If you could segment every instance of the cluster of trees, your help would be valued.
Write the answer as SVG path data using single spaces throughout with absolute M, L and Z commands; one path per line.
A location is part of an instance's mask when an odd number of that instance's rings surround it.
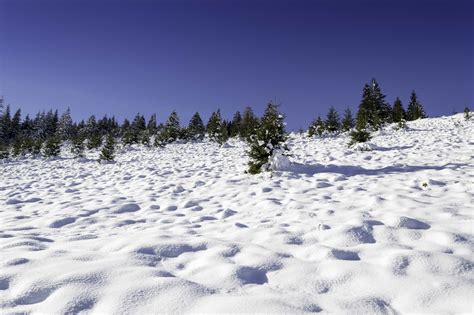
M 0 158 L 25 155 L 29 154 L 50 157 L 59 155 L 62 144 L 66 142 L 70 143 L 72 153 L 78 157 L 84 157 L 84 151 L 102 148 L 101 159 L 107 161 L 113 160 L 114 151 L 113 149 L 117 141 L 121 142 L 124 146 L 135 144 L 162 146 L 178 140 L 185 141 L 200 141 L 207 135 L 211 140 L 223 144 L 229 137 L 239 137 L 246 140 L 254 133 L 259 121 L 251 107 L 246 107 L 242 114 L 238 111 L 234 115 L 232 120 L 226 121 L 221 116 L 220 110 L 213 112 L 206 125 L 198 112 L 193 115 L 187 127 L 181 127 L 179 116 L 176 112 L 172 112 L 164 123 L 158 124 L 154 113 L 147 122 L 143 115 L 137 114 L 132 121 L 126 119 L 120 125 L 114 117 L 105 117 L 98 119 L 93 115 L 86 120 L 82 120 L 78 123 L 74 122 L 69 109 L 60 115 L 57 111 L 40 112 L 33 119 L 28 115 L 22 119 L 21 108 L 12 115 L 10 106 L 4 106 L 3 99 L 0 99 Z
M 210 140 L 222 144 L 232 137 L 238 137 L 250 143 L 248 172 L 254 174 L 269 168 L 269 160 L 276 150 L 286 150 L 285 142 L 287 138 L 283 120 L 284 116 L 280 113 L 276 104 L 272 102 L 268 104 L 262 117 L 258 118 L 250 107 L 246 107 L 242 114 L 238 110 L 230 121 L 224 120 L 219 110 L 214 111 L 205 125 L 199 113 L 194 114 L 186 127 L 181 127 L 179 116 L 176 112 L 172 112 L 164 123 L 158 124 L 156 115 L 152 115 L 148 121 L 140 113 L 130 122 L 127 118 L 120 125 L 115 118 L 106 116 L 100 119 L 92 116 L 77 123 L 72 120 L 69 108 L 59 116 L 58 111 L 39 112 L 33 119 L 27 116 L 22 120 L 20 108 L 12 116 L 9 106 L 4 107 L 2 98 L 0 101 L 0 158 L 30 154 L 50 157 L 60 155 L 62 142 L 70 143 L 71 152 L 77 157 L 84 157 L 84 151 L 101 148 L 99 161 L 110 161 L 114 159 L 116 142 L 120 142 L 124 146 L 136 144 L 161 147 L 178 140 L 185 141 L 201 141 L 207 136 Z M 325 119 L 317 117 L 308 128 L 308 135 L 311 136 L 351 131 L 351 143 L 367 141 L 373 131 L 388 123 L 396 122 L 403 126 L 405 121 L 425 118 L 426 114 L 415 92 L 411 93 L 410 101 L 406 111 L 398 96 L 392 106 L 386 101 L 377 82 L 374 78 L 371 83 L 364 86 L 361 100 L 355 120 L 349 108 L 345 110 L 342 119 L 334 107 L 330 107 Z

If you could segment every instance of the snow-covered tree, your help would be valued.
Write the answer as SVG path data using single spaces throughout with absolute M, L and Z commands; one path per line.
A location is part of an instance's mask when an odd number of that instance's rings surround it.
M 208 135 L 211 140 L 215 141 L 219 138 L 221 130 L 222 119 L 221 116 L 219 108 L 217 111 L 212 113 L 206 126 L 206 130 Z
M 412 90 L 411 96 L 410 98 L 410 102 L 407 108 L 407 120 L 411 121 L 423 118 L 426 118 L 427 116 L 422 105 L 419 101 L 417 96 L 415 90 Z
M 325 123 L 326 130 L 329 132 L 337 132 L 340 128 L 340 120 L 339 115 L 335 108 L 332 106 L 331 106 L 327 114 L 326 120 Z
M 46 157 L 54 157 L 59 155 L 61 150 L 61 143 L 60 139 L 56 136 L 52 136 L 48 138 L 47 139 L 43 146 L 43 155 Z
M 312 137 L 315 135 L 321 136 L 324 132 L 326 130 L 325 128 L 325 124 L 321 117 L 319 115 L 311 124 L 308 129 L 308 137 Z
M 79 135 L 73 138 L 72 139 L 72 143 L 71 152 L 76 158 L 80 158 L 84 157 L 84 138 Z
M 110 162 L 114 161 L 115 155 L 115 139 L 113 135 L 108 133 L 105 144 L 102 149 L 100 153 L 98 161 L 101 162 Z
M 278 106 L 271 101 L 267 106 L 259 125 L 256 129 L 255 134 L 250 136 L 250 141 L 249 161 L 248 165 L 249 167 L 248 172 L 252 174 L 260 173 L 263 170 L 267 170 L 269 166 L 269 159 L 275 152 L 277 150 L 285 149 L 284 142 L 286 141 L 287 137 L 284 124 L 284 117 L 278 110 Z
M 255 115 L 251 107 L 249 106 L 248 106 L 244 109 L 240 126 L 240 137 L 243 139 L 248 140 L 251 135 L 255 133 L 255 131 L 259 124 L 259 120 Z
M 236 137 L 240 135 L 241 124 L 242 122 L 242 117 L 240 111 L 237 111 L 234 115 L 232 120 L 230 124 L 229 136 L 232 137 Z
M 470 111 L 469 107 L 465 107 L 464 112 L 464 117 L 466 121 L 471 119 L 472 115 L 471 111 Z
M 165 144 L 166 143 L 170 143 L 175 141 L 180 138 L 179 137 L 181 133 L 180 121 L 179 120 L 178 114 L 174 111 L 173 111 L 168 118 L 164 126 L 164 127 L 158 136 L 155 140 L 155 144 L 161 143 Z
M 70 108 L 67 108 L 67 109 L 61 116 L 58 123 L 57 133 L 61 140 L 66 140 L 71 139 L 74 131 L 73 121 L 70 112 Z

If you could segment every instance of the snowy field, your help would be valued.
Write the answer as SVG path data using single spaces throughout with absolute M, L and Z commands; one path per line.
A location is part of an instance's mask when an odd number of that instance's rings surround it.
M 467 122 L 459 115 L 408 122 L 409 130 L 397 131 L 389 127 L 376 134 L 372 140 L 375 149 L 369 153 L 347 149 L 348 137 L 309 139 L 294 134 L 289 141 L 293 164 L 285 170 L 257 176 L 244 174 L 247 161 L 245 144 L 237 141 L 221 147 L 214 143 L 173 144 L 161 149 L 135 148 L 117 155 L 117 164 L 99 165 L 93 152 L 87 160 L 79 161 L 66 157 L 52 161 L 24 159 L 0 164 L 0 313 L 5 314 L 25 312 L 40 313 L 144 314 L 155 313 L 296 313 L 381 314 L 412 313 L 472 313 L 474 290 L 473 232 L 474 196 L 474 121 Z

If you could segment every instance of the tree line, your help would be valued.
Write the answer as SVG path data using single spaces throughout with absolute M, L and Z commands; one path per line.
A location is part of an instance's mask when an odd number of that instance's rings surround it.
M 84 150 L 102 149 L 100 159 L 106 161 L 113 160 L 116 141 L 120 141 L 123 146 L 138 144 L 161 147 L 176 141 L 202 141 L 205 137 L 222 145 L 230 138 L 237 137 L 249 142 L 249 173 L 258 173 L 268 167 L 269 159 L 276 150 L 285 150 L 286 133 L 283 120 L 284 116 L 278 109 L 278 105 L 272 102 L 268 104 L 262 117 L 257 117 L 251 107 L 246 107 L 243 112 L 237 111 L 231 120 L 223 119 L 219 110 L 213 112 L 205 125 L 198 111 L 193 115 L 186 127 L 182 127 L 177 112 L 173 111 L 164 123 L 158 123 L 155 113 L 148 120 L 141 114 L 137 114 L 132 121 L 126 119 L 120 125 L 114 117 L 103 117 L 98 119 L 93 115 L 86 120 L 74 123 L 69 109 L 60 115 L 57 111 L 40 112 L 32 119 L 28 114 L 22 119 L 20 108 L 12 116 L 10 106 L 5 106 L 0 98 L 0 158 L 25 155 L 42 155 L 48 157 L 60 155 L 61 143 L 69 142 L 72 153 L 78 157 L 84 157 Z M 342 119 L 334 107 L 330 107 L 325 119 L 318 116 L 307 129 L 307 135 L 311 137 L 350 131 L 351 143 L 368 141 L 371 133 L 386 124 L 396 122 L 402 128 L 407 121 L 428 117 L 415 91 L 411 92 L 410 101 L 406 110 L 398 97 L 392 106 L 386 100 L 377 81 L 373 78 L 371 83 L 364 84 L 362 96 L 355 119 L 349 108 L 344 111 Z

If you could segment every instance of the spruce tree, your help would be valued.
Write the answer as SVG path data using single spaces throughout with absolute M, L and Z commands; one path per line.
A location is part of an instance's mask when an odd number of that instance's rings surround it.
M 10 106 L 8 105 L 7 105 L 2 114 L 0 121 L 0 142 L 5 145 L 8 145 L 10 140 L 11 122 Z
M 354 128 L 355 123 L 352 114 L 351 110 L 348 108 L 344 111 L 344 115 L 341 124 L 341 128 L 345 133 L 353 128 Z
M 146 128 L 148 131 L 149 135 L 155 135 L 157 132 L 157 121 L 156 114 L 152 114 L 149 120 Z
M 267 169 L 270 157 L 272 156 L 275 150 L 284 149 L 284 143 L 287 138 L 283 121 L 284 119 L 283 115 L 278 110 L 278 106 L 271 101 L 267 106 L 267 107 L 258 127 L 256 129 L 255 133 L 249 137 L 250 147 L 249 155 L 248 172 L 251 174 L 256 174 Z
M 405 111 L 402 104 L 401 100 L 397 97 L 394 103 L 393 108 L 393 114 L 392 116 L 393 122 L 401 123 L 400 122 L 405 119 L 406 115 Z
M 15 139 L 20 135 L 21 127 L 21 109 L 18 109 L 13 116 L 11 121 L 10 128 L 10 139 L 16 140 Z
M 73 130 L 73 121 L 70 112 L 70 108 L 67 108 L 67 109 L 61 116 L 58 123 L 57 134 L 60 138 L 62 140 L 68 140 L 72 138 Z
M 114 137 L 110 132 L 107 137 L 105 144 L 102 149 L 99 157 L 98 162 L 113 162 L 115 157 L 115 141 Z
M 248 141 L 250 136 L 254 134 L 259 124 L 259 120 L 254 114 L 252 108 L 248 106 L 244 109 L 240 126 L 240 137 Z
M 219 138 L 221 130 L 222 119 L 221 118 L 220 110 L 218 108 L 217 112 L 212 113 L 206 126 L 206 130 L 208 135 L 211 140 L 215 141 Z
M 78 135 L 72 139 L 71 153 L 77 158 L 83 158 L 84 156 L 84 138 L 80 135 Z
M 205 132 L 205 127 L 201 118 L 198 112 L 196 112 L 192 117 L 188 125 L 187 130 L 187 138 L 191 140 L 201 140 L 204 138 Z
M 472 115 L 471 111 L 470 111 L 469 107 L 465 107 L 464 112 L 464 118 L 466 121 L 471 119 Z
M 324 133 L 325 129 L 325 124 L 321 117 L 319 115 L 311 124 L 308 129 L 308 137 L 312 137 L 315 135 L 321 136 Z
M 358 113 L 357 112 L 356 126 L 355 130 L 351 132 L 351 141 L 349 142 L 349 146 L 351 146 L 356 143 L 365 142 L 371 139 L 371 138 L 368 121 L 368 115 L 364 107 L 360 107 Z
M 218 135 L 217 133 L 217 138 L 215 139 L 219 144 L 223 145 L 229 138 L 229 133 L 228 128 L 229 124 L 225 121 L 223 121 L 219 128 L 220 128 Z
M 411 121 L 427 117 L 422 105 L 419 101 L 415 91 L 413 89 L 411 94 L 410 101 L 410 102 L 407 108 L 407 120 Z
M 240 130 L 241 128 L 242 118 L 241 114 L 238 110 L 234 115 L 232 120 L 230 124 L 230 128 L 229 135 L 231 137 L 236 137 L 240 135 Z
M 337 132 L 340 128 L 340 120 L 339 115 L 335 108 L 331 106 L 328 112 L 327 117 L 325 122 L 325 126 L 327 131 L 332 133 Z
M 180 134 L 180 124 L 178 114 L 174 111 L 173 111 L 168 118 L 163 129 L 160 134 L 158 138 L 161 142 L 166 143 L 170 143 L 175 141 L 179 138 Z
M 52 136 L 48 138 L 44 144 L 43 149 L 43 155 L 46 157 L 55 157 L 59 155 L 61 150 L 61 144 L 60 139 L 56 136 Z
M 90 150 L 96 149 L 100 147 L 102 144 L 102 137 L 97 131 L 96 133 L 90 134 L 90 135 L 87 142 L 87 149 Z
M 0 159 L 5 159 L 9 157 L 10 155 L 10 148 L 6 144 L 0 143 Z
M 14 141 L 12 146 L 12 150 L 11 153 L 13 157 L 17 157 L 18 156 L 23 155 L 23 139 L 19 138 L 21 137 L 16 137 Z

